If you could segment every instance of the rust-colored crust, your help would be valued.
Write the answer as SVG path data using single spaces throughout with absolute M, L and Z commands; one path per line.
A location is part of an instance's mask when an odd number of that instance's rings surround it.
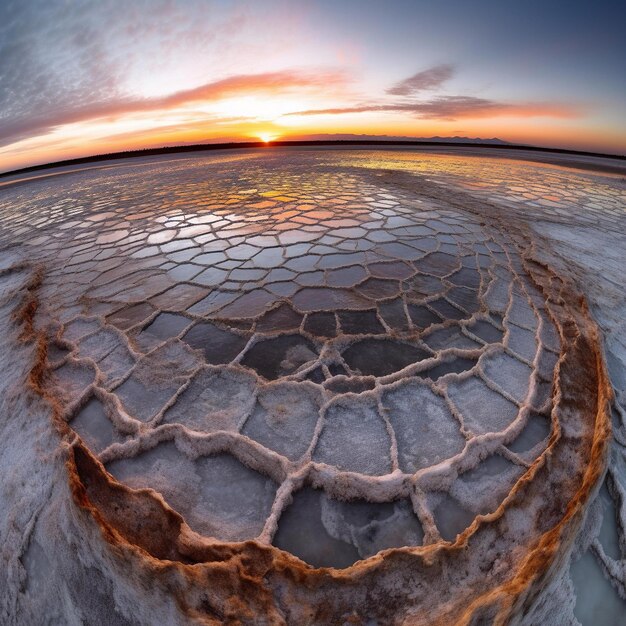
M 568 409 L 582 412 L 590 417 L 591 431 L 588 436 L 590 443 L 587 463 L 579 486 L 570 499 L 560 521 L 547 532 L 543 534 L 521 563 L 519 569 L 509 581 L 472 602 L 455 622 L 468 625 L 480 609 L 488 605 L 500 605 L 494 620 L 494 626 L 506 624 L 513 612 L 531 591 L 532 583 L 541 579 L 547 573 L 564 541 L 568 541 L 566 534 L 569 525 L 582 517 L 586 505 L 605 471 L 608 455 L 608 444 L 611 434 L 610 407 L 613 392 L 604 361 L 598 329 L 591 320 L 585 299 L 575 294 L 568 294 L 570 298 L 576 298 L 581 316 L 584 320 L 587 333 L 568 338 L 571 342 L 572 352 L 565 361 L 561 361 L 561 368 L 553 418 L 554 430 L 549 447 L 553 447 L 559 439 L 561 428 L 554 415 L 558 407 L 562 412 Z M 588 365 L 584 373 L 574 370 L 581 363 Z M 532 480 L 529 471 L 520 481 Z M 519 482 L 513 490 L 521 488 Z M 539 458 L 533 467 L 540 463 Z

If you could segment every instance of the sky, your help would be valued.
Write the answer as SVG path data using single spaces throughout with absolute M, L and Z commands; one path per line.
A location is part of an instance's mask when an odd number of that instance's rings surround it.
M 495 137 L 515 143 L 626 154 L 626 1 L 496 0 L 353 0 L 251 1 L 199 0 L 0 0 L 0 171 L 70 158 L 141 148 L 208 142 L 320 138 L 324 135 L 437 136 Z

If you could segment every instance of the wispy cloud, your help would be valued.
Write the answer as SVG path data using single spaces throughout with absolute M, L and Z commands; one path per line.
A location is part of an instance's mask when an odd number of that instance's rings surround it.
M 447 121 L 505 116 L 529 118 L 534 117 L 571 118 L 579 116 L 582 112 L 581 108 L 570 104 L 551 102 L 509 102 L 473 96 L 455 95 L 438 95 L 427 98 L 421 97 L 421 92 L 437 90 L 454 75 L 455 69 L 452 64 L 441 64 L 422 71 L 388 88 L 385 93 L 393 98 L 384 97 L 377 101 L 360 103 L 348 106 L 304 110 L 285 114 L 293 116 L 336 115 L 353 114 L 372 112 L 391 112 L 404 113 L 420 119 Z
M 161 125 L 159 109 L 170 111 L 178 107 L 189 109 L 198 104 L 197 116 L 205 121 L 214 119 L 203 104 L 238 95 L 318 93 L 341 82 L 340 74 L 319 67 L 336 63 L 331 56 L 318 57 L 318 68 L 297 50 L 302 37 L 295 31 L 300 9 L 285 6 L 277 20 L 267 20 L 268 8 L 265 4 L 244 2 L 215 3 L 202 0 L 143 0 L 129 4 L 126 0 L 115 0 L 50 2 L 46 0 L 8 0 L 0 2 L 0 147 L 46 135 L 64 125 L 109 119 L 116 121 L 126 114 L 154 113 L 155 127 Z
M 84 105 L 50 110 L 35 116 L 5 118 L 0 128 L 0 145 L 5 145 L 17 141 L 23 137 L 46 133 L 59 126 L 83 121 L 127 114 L 173 109 L 193 104 L 217 102 L 222 99 L 242 95 L 269 94 L 286 94 L 296 92 L 318 91 L 322 89 L 340 88 L 349 82 L 349 77 L 343 72 L 328 69 L 306 70 L 289 69 L 280 71 L 256 74 L 238 75 L 207 83 L 191 89 L 179 91 L 165 96 L 152 98 L 120 98 L 94 102 Z
M 426 119 L 452 121 L 463 119 L 474 119 L 499 116 L 573 118 L 581 114 L 580 108 L 572 105 L 546 102 L 510 103 L 488 99 L 469 96 L 439 96 L 426 101 L 375 103 L 353 106 L 322 109 L 313 109 L 288 113 L 287 115 L 300 115 L 304 116 L 319 115 L 338 115 L 371 112 L 398 112 L 407 113 L 421 119 Z
M 417 73 L 410 77 L 397 83 L 385 91 L 389 94 L 399 96 L 409 96 L 421 91 L 434 90 L 451 78 L 454 72 L 454 67 L 449 64 L 441 64 Z
M 153 108 L 168 108 L 190 103 L 218 99 L 240 94 L 267 93 L 284 93 L 312 89 L 330 88 L 344 85 L 349 79 L 344 72 L 333 70 L 284 70 L 268 73 L 233 76 L 192 89 L 178 92 L 165 97 L 148 101 Z

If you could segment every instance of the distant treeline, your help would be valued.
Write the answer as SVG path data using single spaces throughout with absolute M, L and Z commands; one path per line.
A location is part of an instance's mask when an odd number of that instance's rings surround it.
M 22 168 L 7 172 L 0 173 L 0 177 L 4 177 L 53 168 L 129 158 L 195 152 L 236 149 L 257 148 L 323 146 L 390 146 L 465 147 L 501 150 L 522 150 L 542 153 L 561 154 L 626 160 L 626 156 L 620 155 L 614 155 L 592 152 L 509 144 L 495 144 L 472 142 L 464 142 L 393 140 L 350 140 L 314 140 L 274 141 L 267 143 L 261 141 L 187 145 L 133 150 L 84 157 L 54 162 Z

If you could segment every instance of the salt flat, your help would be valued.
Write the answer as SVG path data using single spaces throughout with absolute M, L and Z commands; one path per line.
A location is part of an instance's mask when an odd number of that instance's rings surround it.
M 170 623 L 470 623 L 577 624 L 614 624 L 625 607 L 626 373 L 625 325 L 626 181 L 620 174 L 498 157 L 491 152 L 279 149 L 133 160 L 5 185 L 0 191 L 2 341 L 1 488 L 2 619 L 8 623 L 153 623 L 164 615 Z

